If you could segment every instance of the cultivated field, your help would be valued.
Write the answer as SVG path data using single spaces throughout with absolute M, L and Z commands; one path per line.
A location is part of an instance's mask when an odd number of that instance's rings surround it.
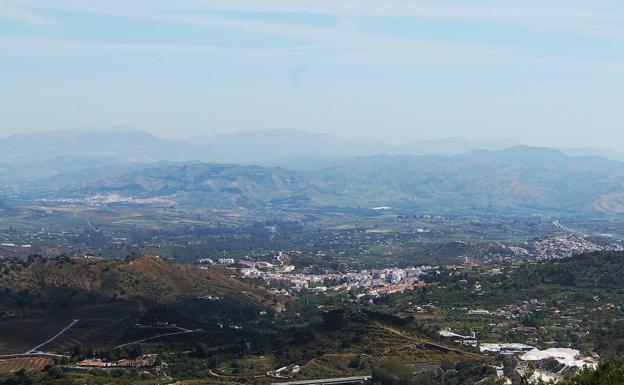
M 57 314 L 46 318 L 0 322 L 0 355 L 21 354 L 26 352 L 53 336 L 69 324 L 72 320 L 71 316 L 67 314 Z
M 77 345 L 86 346 L 114 346 L 118 338 L 142 316 L 143 312 L 142 305 L 137 301 L 125 301 L 108 304 L 96 305 L 83 307 L 35 319 L 0 322 L 0 355 L 17 354 L 25 353 L 34 347 L 51 338 L 68 325 L 74 319 L 81 320 L 57 339 L 39 349 L 46 352 L 67 352 Z
M 34 357 L 27 357 L 23 358 L 17 358 L 2 360 L 0 360 L 0 374 L 4 374 L 16 372 L 19 370 L 24 369 L 28 371 L 40 371 L 53 362 L 50 358 Z

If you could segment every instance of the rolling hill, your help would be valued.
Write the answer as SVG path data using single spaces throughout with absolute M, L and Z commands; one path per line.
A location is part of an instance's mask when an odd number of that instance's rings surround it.
M 624 269 L 624 252 L 608 251 L 603 251 L 576 255 L 570 258 L 566 258 L 554 261 L 544 262 L 533 267 L 526 267 L 516 272 L 513 278 L 521 283 L 526 287 L 541 285 L 558 285 L 590 290 L 595 289 L 607 289 L 615 292 L 624 289 L 624 278 L 620 272 Z
M 171 164 L 142 169 L 123 176 L 106 179 L 90 185 L 87 191 L 91 193 L 114 192 L 123 194 L 183 196 L 187 203 L 218 206 L 253 207 L 286 203 L 293 205 L 391 206 L 450 212 L 493 210 L 501 212 L 591 212 L 614 213 L 624 212 L 624 163 L 597 157 L 572 157 L 554 149 L 517 146 L 497 151 L 478 150 L 455 156 L 435 156 L 385 155 L 352 158 L 320 163 L 318 167 L 299 171 L 252 166 L 205 164 Z
M 284 299 L 261 287 L 255 287 L 231 278 L 227 272 L 218 268 L 206 270 L 191 266 L 176 264 L 151 255 L 135 254 L 122 261 L 59 257 L 47 258 L 32 256 L 25 260 L 0 260 L 0 354 L 16 354 L 25 352 L 54 335 L 74 320 L 75 325 L 69 331 L 45 346 L 46 351 L 66 352 L 77 346 L 89 346 L 110 347 L 152 335 L 167 332 L 137 328 L 136 323 L 147 324 L 157 321 L 172 322 L 187 328 L 214 328 L 217 322 L 252 322 L 258 318 L 261 311 L 270 311 Z M 187 329 L 177 329 L 172 332 L 191 332 Z
M 280 299 L 263 288 L 250 286 L 231 277 L 224 271 L 217 268 L 206 270 L 191 266 L 173 263 L 151 255 L 140 254 L 129 257 L 124 261 L 102 260 L 90 260 L 82 258 L 55 258 L 29 257 L 27 261 L 9 260 L 0 264 L 0 291 L 4 293 L 0 301 L 0 319 L 27 317 L 37 314 L 54 314 L 97 304 L 113 304 L 129 300 L 140 301 L 147 306 L 175 306 L 204 297 L 220 298 L 229 304 L 223 311 L 235 312 L 241 309 L 254 309 L 269 308 L 275 305 Z
M 255 289 L 232 278 L 218 268 L 206 270 L 191 266 L 178 264 L 148 254 L 139 254 L 128 257 L 125 261 L 97 260 L 78 258 L 57 258 L 29 257 L 27 262 L 10 260 L 3 262 L 0 278 L 0 287 L 17 293 L 27 291 L 31 294 L 45 295 L 51 290 L 63 290 L 85 292 L 104 298 L 139 299 L 156 303 L 165 303 L 184 298 L 192 298 L 210 295 L 215 296 L 235 295 L 261 302 L 273 298 L 268 292 L 262 289 Z
M 251 207 L 278 201 L 282 202 L 290 200 L 308 200 L 307 194 L 310 184 L 302 174 L 279 168 L 265 168 L 257 166 L 243 166 L 233 165 L 192 163 L 190 164 L 157 166 L 136 171 L 121 177 L 114 177 L 91 184 L 85 190 L 98 193 L 115 192 L 149 196 L 172 195 L 180 197 L 190 198 L 193 202 L 208 205 L 222 207 L 240 206 Z
M 166 140 L 147 133 L 126 128 L 107 130 L 79 130 L 17 135 L 0 140 L 0 194 L 31 193 L 54 195 L 60 197 L 115 193 L 127 196 L 167 196 L 185 205 L 215 208 L 251 208 L 287 205 L 292 208 L 335 206 L 363 207 L 388 206 L 451 213 L 455 212 L 572 213 L 624 213 L 624 163 L 595 156 L 570 156 L 571 150 L 564 152 L 555 149 L 518 146 L 501 149 L 508 142 L 473 142 L 457 139 L 411 142 L 394 146 L 366 139 L 348 139 L 291 130 L 254 131 L 185 140 Z M 440 155 L 421 155 L 434 152 Z
M 360 158 L 338 161 L 323 170 L 315 172 L 313 176 L 325 183 L 332 184 L 342 193 L 373 199 L 378 198 L 380 203 L 425 208 L 444 208 L 448 211 L 458 210 L 485 209 L 544 211 L 594 211 L 611 212 L 617 207 L 611 203 L 619 201 L 620 194 L 624 189 L 624 164 L 598 157 L 570 157 L 554 149 L 518 146 L 498 151 L 476 151 L 451 157 L 435 156 L 383 156 Z

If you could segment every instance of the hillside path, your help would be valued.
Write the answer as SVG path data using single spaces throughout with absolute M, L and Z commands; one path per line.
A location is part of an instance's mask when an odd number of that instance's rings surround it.
M 78 319 L 74 319 L 71 323 L 51 338 L 33 348 L 24 354 L 32 354 L 38 352 L 43 346 L 47 345 L 55 340 L 61 336 L 70 329 L 77 323 L 80 321 Z

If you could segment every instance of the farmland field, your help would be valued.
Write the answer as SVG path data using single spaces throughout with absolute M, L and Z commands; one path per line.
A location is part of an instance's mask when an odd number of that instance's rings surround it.
M 72 319 L 70 315 L 66 314 L 57 314 L 43 318 L 13 321 L 8 321 L 0 323 L 0 355 L 20 354 L 28 351 L 39 344 L 53 336 L 69 324 Z
M 74 319 L 81 320 L 56 340 L 41 348 L 42 351 L 51 352 L 67 352 L 77 345 L 90 346 L 108 346 L 114 344 L 127 328 L 133 325 L 144 314 L 140 303 L 131 301 L 117 303 L 88 306 L 50 315 L 42 318 L 14 321 L 0 322 L 0 355 L 17 354 L 23 353 L 52 337 L 65 327 Z
M 24 357 L 22 358 L 15 358 L 3 360 L 0 360 L 0 374 L 4 374 L 16 372 L 24 368 L 27 371 L 40 371 L 53 362 L 50 358 L 36 357 Z

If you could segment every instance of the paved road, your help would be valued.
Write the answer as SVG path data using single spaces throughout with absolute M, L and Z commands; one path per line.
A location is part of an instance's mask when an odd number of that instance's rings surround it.
M 61 336 L 71 328 L 77 323 L 80 321 L 78 319 L 74 319 L 70 324 L 54 336 L 48 340 L 44 342 L 33 348 L 24 354 L 31 354 L 36 353 L 44 346 L 52 342 Z
M 366 384 L 371 381 L 371 376 L 358 376 L 354 377 L 331 378 L 312 380 L 293 381 L 289 382 L 274 383 L 271 385 L 328 385 L 332 384 L 341 385 L 355 385 Z

